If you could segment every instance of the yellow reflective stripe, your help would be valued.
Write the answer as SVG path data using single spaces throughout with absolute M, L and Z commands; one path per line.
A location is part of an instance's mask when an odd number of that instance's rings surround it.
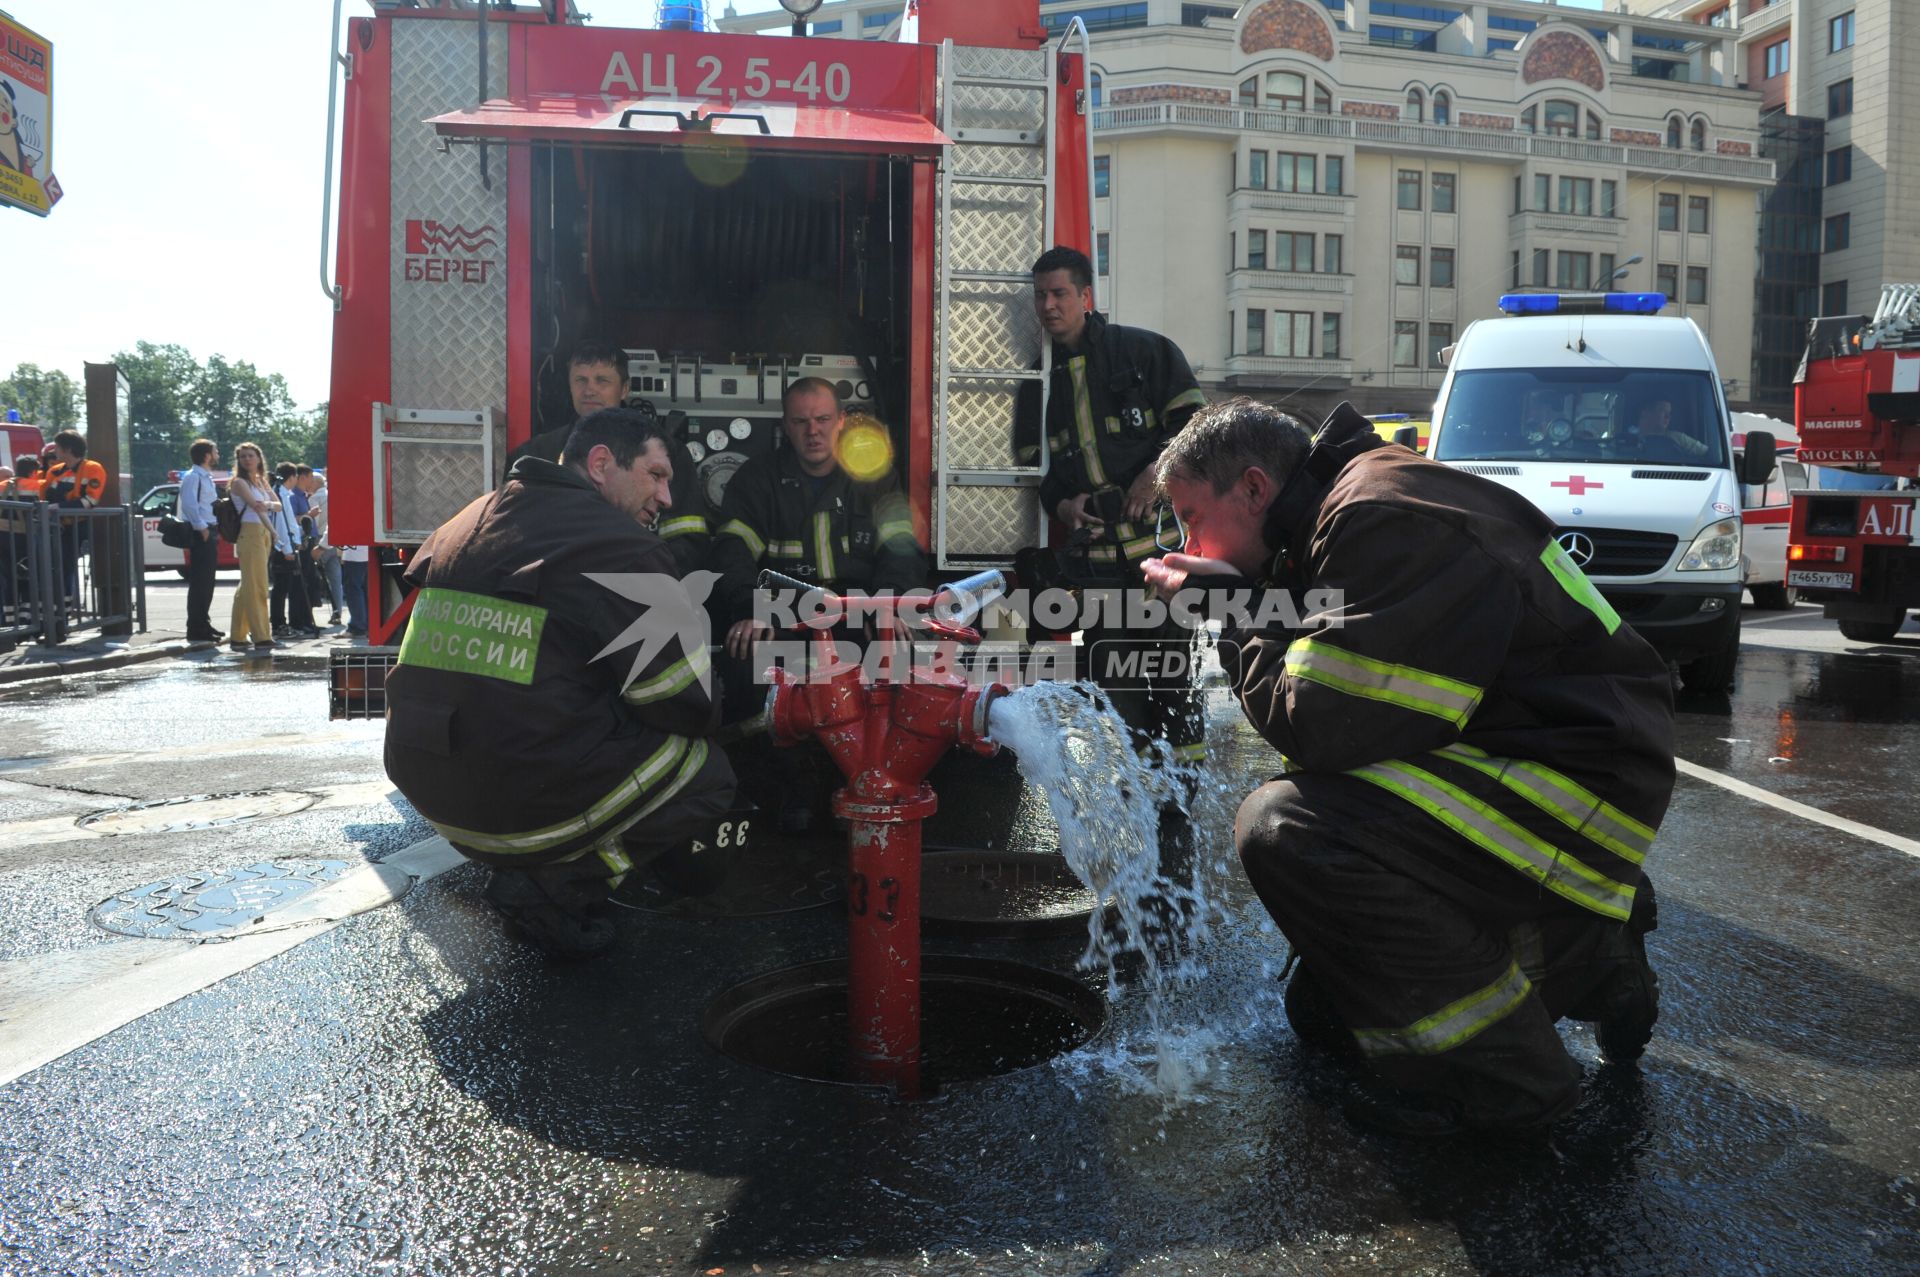
M 1446 1052 L 1464 1043 L 1509 1015 L 1522 1003 L 1533 987 L 1516 962 L 1496 981 L 1401 1029 L 1355 1029 L 1353 1033 L 1364 1054 L 1372 1056 L 1403 1054 L 1431 1055 Z
M 1047 443 L 1050 455 L 1056 455 L 1065 450 L 1068 445 L 1070 438 L 1069 432 L 1064 431 L 1050 433 L 1047 438 Z
M 1207 756 L 1207 745 L 1204 742 L 1174 747 L 1172 751 L 1173 757 L 1179 761 L 1203 761 Z
M 1354 769 L 1350 774 L 1385 788 L 1410 802 L 1453 830 L 1563 897 L 1603 915 L 1624 921 L 1631 911 L 1634 889 L 1607 877 L 1512 821 L 1494 808 L 1430 772 L 1397 760 Z
M 1617 631 L 1621 623 L 1620 617 L 1557 541 L 1549 540 L 1540 557 L 1542 562 L 1567 593 L 1596 616 L 1610 635 Z
M 780 540 L 769 543 L 767 553 L 775 557 L 798 559 L 805 558 L 806 551 L 804 543 L 797 540 Z
M 1352 695 L 1373 699 L 1442 718 L 1459 727 L 1467 722 L 1484 694 L 1481 688 L 1411 667 L 1362 656 L 1311 635 L 1295 641 L 1286 651 L 1285 671 L 1288 675 L 1313 681 Z
M 904 539 L 911 540 L 915 537 L 911 519 L 905 520 L 888 520 L 877 523 L 876 531 L 879 542 L 883 544 L 896 540 Z
M 664 539 L 690 535 L 706 535 L 708 531 L 708 523 L 703 515 L 685 515 L 662 520 L 658 526 L 658 535 Z
M 1196 387 L 1183 392 L 1172 399 L 1165 405 L 1163 416 L 1170 417 L 1179 409 L 1190 406 L 1197 408 L 1205 407 L 1207 401 L 1202 391 Z
M 752 555 L 757 560 L 767 552 L 767 543 L 751 526 L 738 519 L 733 519 L 724 524 L 720 529 L 718 536 L 733 536 L 745 542 Z
M 1560 773 L 1535 762 L 1495 757 L 1471 747 L 1456 743 L 1436 751 L 1496 779 L 1571 829 L 1635 864 L 1641 864 L 1651 848 L 1655 831 Z
M 1155 538 L 1150 536 L 1122 542 L 1121 548 L 1127 559 L 1132 560 L 1151 556 L 1158 547 Z
M 710 669 L 710 657 L 706 648 L 702 646 L 693 649 L 686 658 L 673 664 L 648 681 L 630 686 L 622 694 L 623 700 L 632 705 L 644 705 L 673 696 L 707 675 Z
M 826 582 L 836 580 L 834 552 L 830 512 L 822 511 L 813 515 L 813 532 L 815 563 L 821 581 Z
M 693 751 L 704 761 L 707 747 L 704 741 L 691 741 L 684 736 L 670 735 L 658 750 L 583 814 L 540 829 L 516 834 L 494 835 L 431 821 L 438 832 L 452 841 L 497 854 L 531 854 L 554 848 L 595 829 L 625 805 L 636 800 Z M 662 791 L 641 814 L 650 811 L 679 788 L 692 773 L 684 772 Z
M 632 867 L 631 859 L 626 854 L 617 839 L 611 839 L 596 848 L 600 859 L 610 871 L 610 886 L 617 888 L 620 882 Z
M 1106 561 L 1113 560 L 1118 556 L 1118 548 L 1110 545 L 1095 545 L 1088 547 L 1087 553 L 1090 560 Z
M 1095 489 L 1108 486 L 1100 455 L 1089 390 L 1086 380 L 1086 357 L 1075 357 L 1069 360 L 1068 367 L 1073 386 L 1075 426 L 1089 481 Z

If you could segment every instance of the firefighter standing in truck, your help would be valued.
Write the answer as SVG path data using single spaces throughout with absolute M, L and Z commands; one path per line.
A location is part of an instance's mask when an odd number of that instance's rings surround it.
M 1258 788 L 1240 807 L 1234 837 L 1250 881 L 1299 957 L 1284 1004 L 1299 1037 L 1392 1089 L 1365 1082 L 1347 1107 L 1354 1120 L 1404 1135 L 1544 1128 L 1578 1103 L 1582 1074 L 1553 1027 L 1559 1017 L 1595 1021 L 1601 1051 L 1615 1064 L 1639 1058 L 1657 1016 L 1657 986 L 1642 941 L 1656 917 L 1643 865 L 1674 786 L 1672 689 L 1664 662 L 1618 616 L 1555 541 L 1553 523 L 1513 491 L 1382 441 L 1368 422 L 1343 403 L 1310 446 L 1301 423 L 1265 405 L 1242 398 L 1205 411 L 1163 453 L 1157 474 L 1189 536 L 1188 548 L 1144 569 L 1161 592 L 1263 587 L 1339 593 L 1338 626 L 1311 615 L 1303 628 L 1228 626 L 1219 654 L 1247 718 L 1288 761 L 1288 772 Z
M 670 509 L 671 468 L 660 426 L 637 413 L 614 408 L 589 415 L 573 428 L 559 465 L 533 456 L 517 461 L 501 488 L 476 500 L 434 532 L 409 563 L 405 580 L 420 590 L 395 667 L 387 679 L 386 769 L 394 784 L 457 850 L 492 869 L 485 897 L 523 936 L 557 957 L 585 957 L 603 951 L 616 939 L 607 898 L 632 867 L 686 859 L 690 842 L 726 814 L 735 784 L 726 756 L 708 740 L 717 726 L 703 613 L 685 591 L 667 547 L 649 526 Z

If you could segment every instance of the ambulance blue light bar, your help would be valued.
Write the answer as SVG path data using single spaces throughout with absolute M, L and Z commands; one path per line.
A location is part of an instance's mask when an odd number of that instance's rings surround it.
M 1535 315 L 1580 313 L 1657 314 L 1667 303 L 1667 297 L 1659 292 L 1644 293 L 1608 292 L 1604 293 L 1567 293 L 1506 294 L 1499 299 L 1499 309 L 1509 315 Z

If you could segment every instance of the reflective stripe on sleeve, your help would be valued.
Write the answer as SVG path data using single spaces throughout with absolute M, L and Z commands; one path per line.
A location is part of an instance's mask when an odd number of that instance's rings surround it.
M 1641 864 L 1651 849 L 1655 831 L 1559 772 L 1533 761 L 1501 758 L 1456 742 L 1436 752 L 1496 779 L 1568 827 L 1634 864 Z
M 1288 675 L 1319 683 L 1349 694 L 1377 700 L 1444 719 L 1463 727 L 1479 703 L 1484 690 L 1465 683 L 1411 667 L 1361 656 L 1314 635 L 1296 640 L 1286 651 L 1285 671 Z
M 1362 1052 L 1370 1056 L 1407 1054 L 1434 1055 L 1456 1048 L 1506 1017 L 1522 1003 L 1533 987 L 1516 962 L 1498 980 L 1402 1028 L 1360 1029 L 1352 1030 Z
M 1090 393 L 1086 378 L 1086 359 L 1081 355 L 1069 360 L 1068 367 L 1072 383 L 1075 427 L 1089 483 L 1095 490 L 1109 486 L 1099 451 L 1099 442 L 1093 417 Z
M 1631 911 L 1634 889 L 1609 878 L 1527 830 L 1492 807 L 1430 772 L 1398 760 L 1360 767 L 1349 773 L 1397 794 L 1458 833 L 1561 896 L 1602 915 L 1624 921 Z
M 699 515 L 683 515 L 661 521 L 658 526 L 658 535 L 664 539 L 692 535 L 706 535 L 709 529 L 706 517 Z
M 679 790 L 706 759 L 707 742 L 671 734 L 660 748 L 583 814 L 537 830 L 505 835 L 489 834 L 433 822 L 435 828 L 450 841 L 486 852 L 505 855 L 541 853 L 588 834 L 614 817 L 622 808 L 661 786 L 644 807 L 632 816 L 636 820 L 654 810 Z M 662 781 L 679 765 L 698 755 L 691 770 L 685 765 L 663 786 Z M 618 832 L 633 823 L 629 820 L 622 823 Z
M 629 686 L 621 695 L 628 704 L 639 706 L 672 697 L 698 680 L 705 678 L 710 669 L 710 657 L 706 648 L 702 646 L 693 649 L 687 656 L 645 682 Z
M 1206 399 L 1202 391 L 1195 387 L 1183 392 L 1167 402 L 1163 410 L 1162 417 L 1170 417 L 1178 410 L 1188 407 L 1201 408 L 1206 406 Z
M 813 537 L 814 561 L 821 582 L 831 582 L 837 579 L 834 556 L 831 514 L 822 510 L 813 516 Z
M 1617 631 L 1621 623 L 1620 617 L 1557 541 L 1549 540 L 1540 557 L 1542 562 L 1567 593 L 1596 616 L 1610 635 Z
M 720 527 L 718 535 L 735 537 L 744 542 L 756 561 L 767 552 L 767 543 L 756 530 L 742 520 L 732 519 Z

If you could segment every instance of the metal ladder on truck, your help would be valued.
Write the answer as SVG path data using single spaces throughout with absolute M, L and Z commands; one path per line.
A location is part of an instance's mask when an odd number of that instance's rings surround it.
M 1033 50 L 955 46 L 950 40 L 942 46 L 942 128 L 951 143 L 940 177 L 934 426 L 936 435 L 932 538 L 939 569 L 1005 566 L 1020 548 L 1047 543 L 1048 521 L 1037 496 L 1047 462 L 1042 423 L 1029 441 L 1040 448 L 1030 461 L 1016 455 L 1013 424 L 1021 389 L 1037 386 L 1044 421 L 1050 354 L 1032 307 L 1031 264 L 1051 244 L 1055 197 L 1055 80 L 1060 44 Z M 1084 57 L 1089 42 L 1077 18 L 1063 38 L 1077 31 Z

